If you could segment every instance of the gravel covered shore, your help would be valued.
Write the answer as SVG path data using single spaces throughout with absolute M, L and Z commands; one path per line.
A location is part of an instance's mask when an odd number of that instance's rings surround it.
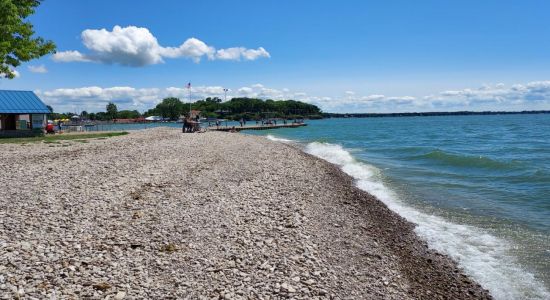
M 450 259 L 431 250 L 414 234 L 412 225 L 394 213 L 372 196 L 354 187 L 352 179 L 332 165 L 288 145 L 270 141 L 265 138 L 234 133 L 182 134 L 178 129 L 156 128 L 131 133 L 125 136 L 91 140 L 87 143 L 66 141 L 61 144 L 0 144 L 0 294 L 1 298 L 50 299 L 186 299 L 481 299 L 490 298 L 488 292 L 464 275 Z

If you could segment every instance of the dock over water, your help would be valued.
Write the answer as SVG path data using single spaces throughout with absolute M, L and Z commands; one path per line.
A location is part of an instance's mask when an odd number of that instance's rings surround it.
M 233 130 L 233 129 L 238 132 L 238 131 L 247 130 L 265 130 L 285 128 L 295 128 L 304 126 L 308 126 L 307 125 L 306 123 L 292 123 L 290 124 L 276 124 L 278 125 L 272 124 L 265 125 L 235 126 L 210 126 L 206 128 L 210 131 L 225 131 L 227 132 Z

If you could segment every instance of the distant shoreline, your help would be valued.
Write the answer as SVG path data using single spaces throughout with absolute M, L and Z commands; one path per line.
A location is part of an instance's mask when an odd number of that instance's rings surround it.
M 482 111 L 484 112 L 468 111 L 444 112 L 415 112 L 393 113 L 324 113 L 323 116 L 325 118 L 366 118 L 389 117 L 397 117 L 436 116 L 456 116 L 479 115 L 506 115 L 529 114 L 550 114 L 550 110 L 540 110 L 536 111 Z

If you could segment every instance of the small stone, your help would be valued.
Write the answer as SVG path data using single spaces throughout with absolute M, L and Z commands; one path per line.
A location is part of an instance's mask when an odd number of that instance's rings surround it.
M 126 292 L 122 291 L 119 291 L 114 297 L 113 299 L 117 300 L 121 300 L 122 299 L 126 296 Z
M 313 279 L 309 279 L 303 282 L 305 283 L 305 284 L 309 286 L 313 285 L 315 282 Z
M 93 286 L 94 289 L 104 291 L 109 290 L 107 289 L 111 288 L 111 285 L 107 284 L 109 283 L 102 282 L 101 283 L 95 284 Z
M 20 298 L 24 296 L 25 294 L 25 292 L 23 288 L 22 288 L 18 290 L 16 294 L 18 298 Z
M 286 283 L 283 283 L 281 286 L 281 288 L 289 293 L 295 293 L 296 291 L 296 289 L 292 286 Z
M 21 242 L 20 244 L 22 249 L 25 250 L 30 250 L 32 246 L 31 247 L 31 243 L 27 242 Z

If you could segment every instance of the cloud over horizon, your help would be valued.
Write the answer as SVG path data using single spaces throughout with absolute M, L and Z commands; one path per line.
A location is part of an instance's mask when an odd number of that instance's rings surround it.
M 228 90 L 227 99 L 235 97 L 246 97 L 279 100 L 293 99 L 317 105 L 324 111 L 345 113 L 376 112 L 382 113 L 387 112 L 453 111 L 470 110 L 480 111 L 485 110 L 550 110 L 550 81 L 536 81 L 525 84 L 518 84 L 507 87 L 503 84 L 485 85 L 477 89 L 450 90 L 422 97 L 404 96 L 389 96 L 377 94 L 367 95 L 360 95 L 352 91 L 343 91 L 340 96 L 330 96 L 310 95 L 304 92 L 285 89 L 270 88 L 260 84 L 256 84 Z M 165 97 L 178 97 L 184 102 L 188 102 L 188 89 L 176 87 L 158 88 L 137 88 L 124 86 L 104 88 L 95 86 L 76 88 L 64 88 L 47 91 L 36 91 L 39 96 L 48 104 L 52 105 L 56 111 L 73 111 L 77 110 L 100 111 L 104 110 L 107 103 L 113 101 L 123 109 L 135 109 L 142 111 L 153 107 Z M 192 86 L 192 101 L 211 97 L 224 98 L 224 86 Z
M 104 29 L 86 29 L 81 34 L 83 45 L 88 49 L 90 53 L 82 53 L 76 50 L 61 51 L 53 54 L 52 59 L 57 62 L 94 62 L 108 64 L 117 64 L 125 66 L 138 67 L 163 63 L 165 58 L 188 58 L 197 63 L 204 58 L 211 60 L 227 60 L 238 61 L 245 60 L 250 61 L 262 58 L 270 58 L 269 52 L 262 47 L 255 49 L 250 49 L 243 47 L 234 47 L 223 49 L 217 49 L 194 37 L 187 39 L 179 47 L 164 47 L 159 44 L 156 37 L 146 28 L 133 26 L 122 27 L 117 25 L 111 31 Z
M 501 83 L 493 85 L 484 85 L 476 89 L 467 88 L 460 90 L 449 90 L 434 94 L 421 97 L 407 96 L 389 96 L 376 94 L 361 96 L 351 91 L 346 91 L 343 96 L 334 98 L 327 97 L 319 99 L 308 99 L 313 103 L 319 105 L 324 111 L 345 113 L 352 112 L 376 112 L 381 113 L 404 112 L 451 111 L 482 111 L 486 110 L 499 111 L 550 110 L 550 81 L 535 81 L 524 84 L 516 84 L 508 87 Z

